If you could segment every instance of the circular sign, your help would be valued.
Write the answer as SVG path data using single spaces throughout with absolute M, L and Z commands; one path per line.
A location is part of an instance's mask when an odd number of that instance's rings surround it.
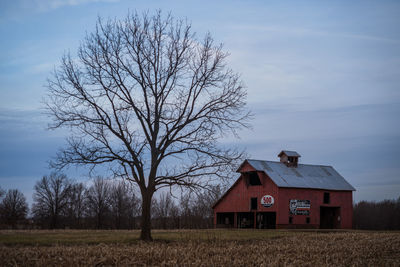
M 261 205 L 265 207 L 270 207 L 274 204 L 274 200 L 273 196 L 269 195 L 266 195 L 262 197 L 261 200 Z

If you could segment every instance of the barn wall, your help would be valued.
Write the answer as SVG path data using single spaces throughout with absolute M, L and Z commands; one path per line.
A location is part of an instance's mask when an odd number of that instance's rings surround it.
M 278 198 L 278 188 L 267 175 L 263 172 L 258 172 L 259 177 L 262 185 L 256 186 L 248 186 L 245 179 L 242 175 L 236 184 L 230 190 L 219 202 L 214 208 L 214 225 L 216 225 L 216 213 L 221 212 L 251 212 L 250 199 L 256 197 L 257 197 L 257 212 L 277 212 L 278 208 L 277 203 L 279 203 Z M 265 195 L 270 195 L 274 197 L 275 204 L 272 206 L 267 208 L 262 206 L 260 203 L 261 199 Z M 240 172 L 245 172 L 256 171 L 249 164 L 245 164 L 240 170 Z M 235 227 L 237 222 L 235 217 Z
M 218 204 L 215 208 L 213 212 L 247 212 L 251 211 L 250 206 L 250 199 L 256 197 L 257 197 L 257 211 L 261 212 L 264 211 L 277 211 L 277 207 L 276 203 L 279 203 L 278 198 L 278 188 L 263 172 L 258 172 L 262 185 L 258 186 L 247 186 L 245 179 L 241 178 L 239 182 L 231 190 Z M 271 207 L 267 208 L 263 207 L 260 203 L 262 197 L 268 194 L 274 196 L 275 204 Z
M 293 217 L 293 221 L 292 225 L 302 225 L 305 227 L 318 228 L 320 224 L 320 206 L 329 207 L 340 207 L 340 228 L 347 229 L 352 228 L 352 217 L 353 213 L 352 196 L 352 191 L 334 191 L 310 189 L 288 188 L 279 188 L 279 212 L 277 215 L 277 225 L 279 225 L 283 228 L 290 228 L 289 221 L 289 217 Z M 310 200 L 310 215 L 289 215 L 289 205 L 290 199 Z M 330 204 L 324 204 L 323 200 L 324 192 L 330 192 Z M 307 227 L 306 221 L 306 217 L 310 217 L 310 223 Z

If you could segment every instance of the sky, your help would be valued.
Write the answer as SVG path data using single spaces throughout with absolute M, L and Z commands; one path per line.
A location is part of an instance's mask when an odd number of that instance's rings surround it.
M 302 156 L 299 163 L 331 165 L 357 190 L 353 196 L 355 203 L 362 200 L 375 201 L 398 198 L 400 194 L 400 16 L 400 1 L 160 1 L 95 0 L 5 0 L 0 3 L 0 187 L 4 189 L 19 188 L 31 203 L 34 183 L 49 172 L 48 162 L 65 143 L 67 132 L 46 130 L 49 118 L 44 115 L 42 100 L 46 93 L 46 80 L 67 51 L 74 55 L 83 38 L 94 29 L 97 17 L 123 19 L 129 10 L 139 12 L 161 10 L 178 18 L 187 18 L 199 38 L 210 32 L 216 42 L 224 44 L 225 51 L 229 52 L 228 65 L 240 74 L 248 92 L 248 105 L 254 115 L 251 128 L 240 131 L 240 140 L 222 140 L 245 149 L 252 159 L 278 160 L 277 154 L 283 149 L 296 151 Z M 77 180 L 86 179 L 82 170 L 69 170 L 68 175 Z

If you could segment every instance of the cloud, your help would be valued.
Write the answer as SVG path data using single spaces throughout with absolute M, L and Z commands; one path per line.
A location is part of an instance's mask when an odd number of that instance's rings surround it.
M 365 40 L 383 42 L 398 44 L 400 43 L 400 40 L 393 39 L 389 38 L 386 38 L 379 36 L 368 35 L 344 32 L 324 31 L 307 28 L 294 27 L 276 26 L 271 26 L 249 25 L 242 26 L 234 26 L 234 30 L 249 31 L 253 31 L 265 33 L 268 32 L 280 33 L 289 35 L 306 36 L 327 36 L 343 38 L 347 38 Z
M 0 146 L 1 148 L 0 153 L 4 151 L 4 147 L 9 147 L 10 143 L 28 142 L 40 140 L 45 140 L 49 138 L 64 138 L 67 134 L 62 131 L 47 131 L 47 125 L 49 122 L 49 118 L 44 113 L 44 109 L 18 109 L 0 108 Z
M 36 64 L 32 66 L 28 69 L 28 72 L 32 74 L 47 73 L 54 69 L 55 63 L 53 62 L 44 62 L 46 63 L 42 63 Z
M 373 201 L 380 201 L 386 199 L 398 199 L 400 196 L 399 194 L 400 190 L 400 184 L 398 183 L 394 183 L 396 184 L 378 185 L 362 186 L 356 187 L 357 191 L 355 192 L 354 193 L 353 197 L 355 202 L 359 202 L 364 200 Z
M 97 3 L 101 2 L 110 3 L 118 2 L 120 0 L 32 0 L 22 0 L 21 5 L 24 8 L 29 9 L 33 9 L 36 11 L 41 12 L 45 12 L 67 6 L 75 6 L 87 4 L 92 3 Z

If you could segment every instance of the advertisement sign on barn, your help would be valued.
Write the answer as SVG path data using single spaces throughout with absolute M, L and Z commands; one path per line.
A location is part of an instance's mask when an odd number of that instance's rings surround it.
M 292 199 L 291 201 L 290 199 L 289 209 L 290 214 L 295 215 L 310 215 L 310 200 L 302 200 Z
M 264 195 L 261 199 L 261 205 L 265 207 L 270 207 L 274 204 L 274 200 L 273 196 L 269 195 Z

